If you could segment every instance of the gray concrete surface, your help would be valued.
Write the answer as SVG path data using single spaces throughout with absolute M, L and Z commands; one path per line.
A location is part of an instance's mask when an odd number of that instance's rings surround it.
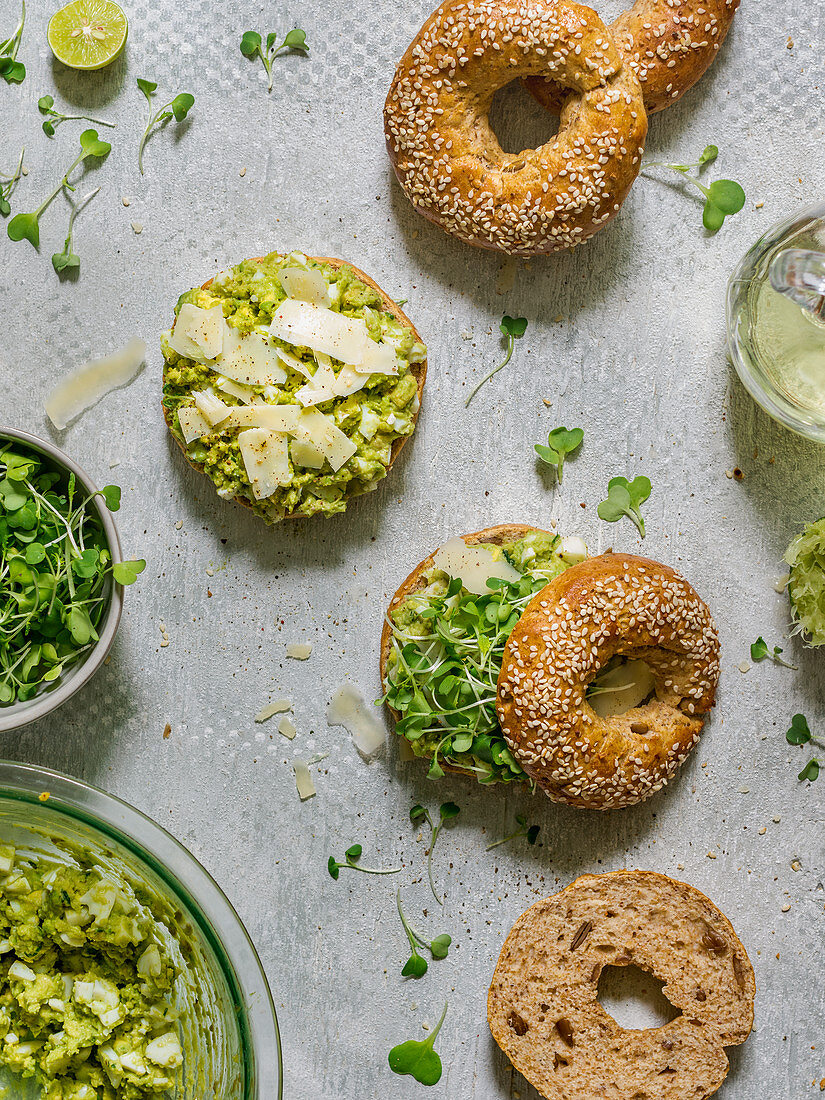
M 637 865 L 675 875 L 705 890 L 728 914 L 750 952 L 758 978 L 757 1031 L 733 1056 L 723 1100 L 816 1095 L 825 1071 L 823 1045 L 823 801 L 825 786 L 797 783 L 805 753 L 784 743 L 790 715 L 802 710 L 815 728 L 825 720 L 822 657 L 788 640 L 788 601 L 773 590 L 784 546 L 805 523 L 825 512 L 824 452 L 774 425 L 746 396 L 725 359 L 725 279 L 742 253 L 772 222 L 822 193 L 824 9 L 787 0 L 746 0 L 716 66 L 686 99 L 652 121 L 648 152 L 653 159 L 692 160 L 710 140 L 722 150 L 714 171 L 743 181 L 749 203 L 715 238 L 704 235 L 697 201 L 661 181 L 641 178 L 614 224 L 574 254 L 515 263 L 465 248 L 416 217 L 393 181 L 383 147 L 381 107 L 394 65 L 430 7 L 427 2 L 261 6 L 236 0 L 134 1 L 126 57 L 98 75 L 71 75 L 50 59 L 44 37 L 51 4 L 30 0 L 22 87 L 0 86 L 0 168 L 8 168 L 25 142 L 30 173 L 17 192 L 16 209 L 31 209 L 72 158 L 78 128 L 66 123 L 51 142 L 39 131 L 38 96 L 117 120 L 110 159 L 79 185 L 103 189 L 77 222 L 78 281 L 59 284 L 48 257 L 61 246 L 69 208 L 60 197 L 42 219 L 42 254 L 0 238 L 0 419 L 57 439 L 98 479 L 124 487 L 119 524 L 126 552 L 149 560 L 146 572 L 129 592 L 113 659 L 90 688 L 51 718 L 2 739 L 0 753 L 77 774 L 138 805 L 185 842 L 228 892 L 258 946 L 272 985 L 284 1038 L 287 1094 L 293 1100 L 361 1100 L 419 1096 L 421 1086 L 389 1074 L 386 1052 L 451 1006 L 439 1043 L 446 1073 L 431 1095 L 473 1100 L 535 1097 L 494 1048 L 485 1023 L 485 993 L 504 934 L 524 907 L 583 873 Z M 724 660 L 719 704 L 700 745 L 670 789 L 640 808 L 604 814 L 576 812 L 515 791 L 481 790 L 456 779 L 434 785 L 395 751 L 368 767 L 324 716 L 328 696 L 347 678 L 375 698 L 377 641 L 386 599 L 411 567 L 447 536 L 506 519 L 556 525 L 598 549 L 639 550 L 681 568 L 710 604 L 720 626 Z M 349 258 L 401 298 L 430 346 L 430 376 L 418 433 L 385 486 L 338 518 L 267 529 L 242 509 L 220 503 L 172 445 L 161 418 L 159 338 L 179 293 L 246 255 L 292 248 Z M 66 369 L 123 345 L 134 334 L 149 343 L 147 366 L 133 386 L 107 398 L 63 434 L 49 431 L 42 399 Z M 454 935 L 455 949 L 416 985 L 399 978 L 406 943 L 393 908 L 398 885 L 419 924 Z M 602 525 L 595 512 L 610 476 L 644 472 L 654 481 L 643 546 L 630 524 Z M 146 109 L 135 76 L 196 96 L 190 120 L 151 139 L 141 179 L 135 157 Z M 236 46 L 245 27 L 288 29 L 304 26 L 312 54 L 278 60 L 274 92 Z M 462 816 L 436 849 L 436 874 L 448 898 L 437 914 L 424 877 L 426 843 L 407 822 L 411 803 L 459 802 Z M 583 425 L 586 442 L 556 492 L 535 467 L 532 446 L 558 423 Z M 540 140 L 546 125 L 524 96 L 508 91 L 497 108 L 499 131 L 510 146 Z M 468 389 L 500 356 L 498 324 L 503 312 L 526 315 L 530 325 L 510 365 L 464 410 Z M 372 863 L 404 863 L 395 879 L 326 875 L 326 859 L 357 839 Z M 270 696 L 294 698 L 298 736 L 292 746 L 252 717 Z M 739 666 L 758 634 L 784 646 L 800 670 Z M 542 826 L 540 845 L 485 849 L 521 812 Z M 290 760 L 329 752 L 315 771 L 318 797 L 298 803 Z M 307 640 L 315 647 L 305 664 L 285 659 L 286 643 Z M 0 29 L 13 25 L 18 4 L 0 0 Z

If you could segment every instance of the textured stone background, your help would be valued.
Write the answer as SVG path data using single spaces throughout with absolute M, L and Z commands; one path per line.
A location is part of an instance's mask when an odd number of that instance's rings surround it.
M 429 10 L 427 1 L 256 5 L 233 0 L 135 1 L 126 56 L 100 74 L 74 75 L 52 62 L 44 38 L 52 3 L 30 0 L 22 87 L 0 86 L 0 168 L 10 168 L 25 141 L 30 174 L 18 189 L 16 209 L 32 208 L 71 159 L 78 129 L 66 123 L 51 142 L 39 131 L 38 96 L 117 120 L 112 156 L 79 187 L 103 189 L 77 222 L 80 279 L 60 285 L 48 260 L 62 243 L 68 208 L 61 197 L 42 220 L 42 254 L 0 238 L 0 420 L 55 438 L 99 480 L 125 489 L 118 521 L 127 553 L 148 558 L 148 569 L 130 592 L 112 661 L 91 687 L 53 717 L 2 739 L 2 754 L 71 772 L 137 804 L 187 844 L 227 890 L 258 946 L 273 987 L 285 1043 L 287 1095 L 298 1100 L 362 1100 L 420 1096 L 419 1085 L 390 1075 L 385 1054 L 452 1003 L 439 1043 L 446 1071 L 433 1095 L 488 1099 L 534 1095 L 494 1048 L 485 1023 L 485 990 L 505 932 L 524 907 L 584 872 L 640 865 L 678 876 L 706 891 L 728 913 L 752 956 L 758 979 L 757 1032 L 733 1057 L 724 1100 L 806 1096 L 823 1078 L 823 801 L 825 788 L 796 782 L 805 754 L 782 736 L 796 710 L 820 727 L 825 715 L 821 657 L 787 640 L 788 602 L 773 590 L 783 548 L 804 523 L 825 512 L 823 451 L 775 426 L 746 396 L 725 358 L 725 279 L 741 254 L 769 224 L 822 193 L 824 10 L 790 0 L 746 0 L 715 67 L 685 100 L 652 121 L 648 150 L 653 159 L 691 160 L 711 140 L 722 150 L 714 172 L 742 180 L 749 204 L 712 239 L 703 234 L 700 205 L 666 182 L 640 178 L 617 221 L 575 254 L 515 263 L 459 245 L 416 216 L 393 182 L 383 148 L 381 107 L 395 62 Z M 699 747 L 671 789 L 640 808 L 601 815 L 564 809 L 517 791 L 476 790 L 460 780 L 429 784 L 416 764 L 360 761 L 343 730 L 325 726 L 325 702 L 344 678 L 377 696 L 376 647 L 385 601 L 413 564 L 451 534 L 518 519 L 583 535 L 592 549 L 639 550 L 680 567 L 708 601 L 722 630 L 724 668 L 719 705 Z M 242 509 L 219 503 L 171 444 L 161 419 L 159 338 L 179 293 L 245 256 L 292 247 L 351 259 L 401 298 L 430 346 L 430 376 L 419 431 L 388 482 L 341 517 L 268 530 Z M 149 343 L 147 367 L 133 386 L 107 398 L 63 434 L 49 431 L 43 397 L 66 369 L 124 344 L 134 334 Z M 416 985 L 399 978 L 406 943 L 393 908 L 397 884 L 419 924 L 453 933 L 456 949 Z M 135 156 L 147 106 L 133 83 L 138 74 L 197 96 L 190 120 L 151 139 L 140 178 Z M 448 901 L 436 915 L 423 874 L 425 844 L 407 821 L 409 806 L 450 798 L 463 807 L 458 825 L 439 842 L 435 865 Z M 654 481 L 643 547 L 630 524 L 603 525 L 594 511 L 611 475 L 644 472 Z M 274 93 L 236 47 L 246 26 L 285 28 L 304 26 L 312 55 L 278 60 Z M 556 492 L 534 465 L 532 446 L 559 422 L 584 426 L 586 443 Z M 514 149 L 546 138 L 547 123 L 523 95 L 505 91 L 497 110 L 499 132 Z M 498 323 L 503 312 L 527 316 L 530 326 L 511 363 L 464 411 L 467 390 L 500 356 Z M 372 863 L 403 862 L 398 878 L 327 877 L 326 859 L 358 839 Z M 292 746 L 251 717 L 272 695 L 293 697 L 299 734 Z M 737 668 L 759 633 L 785 647 L 800 669 Z M 485 850 L 518 813 L 542 824 L 541 845 Z M 290 761 L 321 752 L 316 799 L 298 804 Z M 315 645 L 307 664 L 285 660 L 285 644 L 300 639 Z M 14 26 L 17 0 L 0 0 L 0 29 Z M 738 464 L 745 480 L 725 477 Z

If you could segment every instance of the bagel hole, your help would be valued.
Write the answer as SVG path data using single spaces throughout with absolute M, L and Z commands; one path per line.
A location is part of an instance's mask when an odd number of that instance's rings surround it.
M 655 677 L 649 666 L 643 660 L 617 655 L 608 661 L 589 684 L 586 691 L 587 701 L 598 716 L 607 717 L 622 714 L 649 701 L 655 695 Z M 648 731 L 634 730 L 633 732 L 643 733 Z
M 516 79 L 498 90 L 494 95 L 489 113 L 489 124 L 502 150 L 509 154 L 516 154 L 542 146 L 552 139 L 559 129 L 559 118 L 539 105 L 526 89 L 520 79 Z M 514 170 L 519 166 L 513 165 Z
M 681 1014 L 669 1001 L 662 991 L 664 983 L 651 974 L 631 964 L 624 966 L 605 966 L 602 970 L 598 984 L 598 999 L 603 1009 L 623 1028 L 633 1030 L 661 1027 L 678 1018 Z

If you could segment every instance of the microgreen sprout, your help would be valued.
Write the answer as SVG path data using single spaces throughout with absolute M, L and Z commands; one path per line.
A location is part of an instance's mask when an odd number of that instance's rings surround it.
M 465 408 L 469 406 L 474 397 L 481 387 L 510 362 L 515 346 L 515 342 L 523 336 L 526 330 L 528 322 L 524 317 L 514 318 L 506 315 L 501 319 L 500 330 L 506 341 L 506 352 L 504 360 L 485 376 L 474 388 L 465 402 Z
M 68 224 L 68 230 L 63 249 L 61 252 L 53 254 L 52 263 L 55 271 L 58 275 L 66 271 L 78 270 L 80 266 L 80 258 L 72 250 L 73 231 L 75 218 L 80 211 L 98 192 L 101 188 L 97 188 L 73 205 Z
M 801 714 L 795 714 L 791 721 L 791 725 L 786 734 L 786 739 L 788 743 L 795 746 L 811 744 L 825 751 L 825 741 L 812 734 L 805 716 Z M 813 782 L 817 779 L 824 762 L 814 756 L 805 766 L 798 776 L 799 780 Z
M 21 84 L 27 74 L 24 64 L 16 60 L 23 33 L 26 16 L 25 0 L 22 0 L 21 16 L 16 28 L 10 37 L 0 43 L 0 76 L 9 84 L 14 83 Z
M 680 164 L 657 162 L 649 162 L 644 165 L 645 169 L 656 167 L 669 169 L 681 175 L 686 182 L 695 187 L 706 197 L 703 212 L 703 225 L 711 232 L 717 232 L 722 226 L 726 217 L 738 213 L 744 206 L 746 199 L 745 192 L 738 182 L 726 179 L 719 179 L 706 186 L 699 182 L 696 176 L 689 174 L 691 169 L 696 169 L 701 173 L 705 166 L 715 161 L 719 153 L 718 146 L 708 145 L 704 150 L 698 161 L 690 164 Z
M 581 446 L 584 434 L 581 428 L 568 429 L 562 426 L 551 430 L 548 436 L 548 442 L 546 446 L 542 444 L 535 445 L 534 449 L 541 461 L 555 470 L 557 481 L 561 486 L 565 457 L 573 453 Z
M 426 974 L 428 967 L 427 961 L 418 950 L 419 945 L 429 950 L 433 959 L 442 959 L 447 957 L 452 940 L 448 934 L 440 934 L 430 941 L 411 927 L 403 911 L 399 889 L 397 893 L 397 909 L 411 948 L 411 954 L 402 970 L 402 976 L 419 978 Z
M 99 139 L 97 132 L 91 128 L 82 132 L 80 136 L 81 151 L 64 174 L 58 185 L 54 190 L 34 212 L 16 214 L 7 225 L 7 232 L 10 239 L 16 242 L 26 238 L 35 248 L 39 248 L 39 220 L 44 211 L 63 189 L 74 191 L 76 187 L 70 183 L 69 178 L 74 169 L 88 158 L 104 159 L 111 150 L 111 145 Z
M 38 111 L 45 116 L 42 126 L 43 131 L 50 137 L 54 136 L 57 127 L 66 121 L 72 121 L 83 120 L 91 122 L 97 125 L 114 128 L 116 124 L 84 115 L 67 115 L 54 109 L 54 98 L 50 95 L 44 95 L 38 101 Z
M 524 837 L 531 846 L 536 843 L 540 830 L 540 825 L 528 825 L 525 815 L 516 815 L 516 821 L 519 827 L 516 831 L 488 845 L 486 850 L 489 851 L 499 846 L 518 838 Z
M 173 118 L 177 122 L 182 122 L 187 116 L 195 101 L 193 96 L 189 93 L 180 93 L 157 110 L 153 111 L 153 100 L 158 87 L 157 83 L 143 78 L 136 78 L 137 85 L 149 104 L 150 111 L 148 122 L 141 138 L 138 150 L 138 163 L 141 174 L 144 174 L 143 161 L 144 148 L 153 131 L 164 126 Z
M 423 1041 L 409 1040 L 392 1048 L 388 1055 L 389 1066 L 394 1073 L 401 1075 L 409 1075 L 422 1084 L 430 1086 L 437 1084 L 442 1075 L 442 1063 L 438 1054 L 434 1049 L 434 1044 L 443 1024 L 449 1006 L 446 1002 L 441 1017 L 431 1034 Z
M 340 870 L 346 868 L 352 869 L 363 873 L 381 875 L 400 873 L 401 867 L 387 868 L 370 868 L 362 866 L 358 863 L 362 854 L 362 846 L 356 843 L 348 848 L 345 853 L 345 860 L 341 862 L 336 860 L 334 856 L 330 856 L 327 865 L 330 876 L 335 880 L 339 879 Z
M 240 41 L 240 49 L 243 55 L 251 60 L 259 56 L 262 62 L 268 78 L 268 92 L 272 90 L 274 78 L 273 73 L 273 63 L 276 57 L 284 50 L 294 50 L 305 55 L 309 52 L 309 47 L 306 43 L 306 34 L 302 29 L 296 28 L 289 31 L 279 45 L 278 36 L 274 31 L 269 33 L 264 44 L 262 37 L 258 32 L 251 30 L 245 31 Z
M 440 806 L 438 823 L 434 823 L 427 809 L 419 804 L 414 805 L 410 811 L 410 820 L 414 825 L 424 820 L 430 825 L 431 833 L 428 855 L 428 878 L 432 893 L 439 905 L 443 905 L 443 900 L 439 895 L 434 884 L 432 865 L 433 851 L 440 832 L 445 823 L 454 820 L 460 812 L 460 808 L 455 802 L 445 802 Z
M 22 148 L 17 164 L 12 174 L 8 175 L 4 173 L 0 173 L 0 215 L 6 216 L 10 213 L 11 209 L 9 200 L 18 182 L 23 174 L 24 166 L 24 157 L 25 149 Z
M 626 477 L 620 476 L 609 480 L 607 498 L 598 504 L 597 513 L 602 520 L 609 522 L 616 522 L 625 515 L 634 523 L 643 538 L 645 537 L 645 525 L 639 507 L 649 498 L 651 491 L 651 482 L 646 476 L 636 476 L 631 483 Z
M 13 445 L 0 453 L 0 705 L 28 700 L 57 679 L 98 641 L 98 628 L 107 605 L 111 583 L 131 584 L 146 565 L 144 560 L 113 563 L 97 509 L 89 505 L 98 495 L 112 511 L 119 505 L 119 491 L 112 485 L 78 500 L 74 475 L 65 476 L 50 468 L 40 456 Z
M 780 647 L 775 647 L 771 651 L 764 639 L 760 636 L 750 647 L 751 659 L 757 663 L 767 658 L 776 664 L 786 668 L 797 670 L 797 666 L 790 663 L 780 657 L 784 650 Z

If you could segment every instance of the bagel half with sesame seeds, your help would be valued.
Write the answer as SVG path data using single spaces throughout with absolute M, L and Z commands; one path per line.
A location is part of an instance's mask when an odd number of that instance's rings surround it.
M 567 569 L 532 599 L 507 640 L 498 682 L 497 709 L 502 732 L 515 758 L 552 800 L 586 808 L 609 809 L 638 803 L 664 787 L 696 744 L 714 700 L 719 676 L 719 637 L 709 610 L 687 581 L 672 568 L 635 555 L 606 553 Z M 650 669 L 654 691 L 650 699 L 621 713 L 600 717 L 587 699 L 588 686 L 604 667 L 617 657 L 642 661 Z
M 416 210 L 449 233 L 474 246 L 524 256 L 550 253 L 580 244 L 616 215 L 639 171 L 648 124 L 639 81 L 595 11 L 567 0 L 447 0 L 430 16 L 400 61 L 387 97 L 384 112 L 387 147 L 397 178 Z M 489 113 L 495 93 L 517 77 L 548 77 L 568 89 L 557 134 L 543 146 L 512 154 L 503 151 L 489 123 Z
M 637 870 L 582 876 L 560 892 L 533 905 L 516 921 L 501 951 L 488 995 L 488 1022 L 495 1041 L 517 1069 L 548 1100 L 606 1096 L 616 1100 L 699 1100 L 715 1093 L 730 1069 L 724 1047 L 742 1044 L 754 1026 L 755 978 L 746 950 L 726 917 L 700 890 L 657 873 Z M 622 1028 L 599 1003 L 599 978 L 604 968 L 635 965 L 664 982 L 662 991 L 681 1014 L 661 1027 Z
M 621 14 L 609 27 L 617 45 L 640 82 L 647 114 L 658 112 L 673 104 L 699 80 L 714 60 L 728 33 L 740 0 L 638 0 L 631 8 Z M 543 106 L 559 114 L 568 93 L 558 82 L 542 77 L 527 77 L 524 84 Z

